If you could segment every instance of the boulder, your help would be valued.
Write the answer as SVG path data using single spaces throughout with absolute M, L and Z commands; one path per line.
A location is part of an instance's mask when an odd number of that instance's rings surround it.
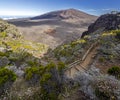
M 65 62 L 67 59 L 64 57 L 60 57 L 60 61 Z
M 15 73 L 18 77 L 22 77 L 24 75 L 24 71 L 19 68 L 16 67 L 18 66 L 8 66 L 7 68 Z
M 0 58 L 0 67 L 3 67 L 8 65 L 10 61 L 9 61 L 7 57 L 4 57 Z

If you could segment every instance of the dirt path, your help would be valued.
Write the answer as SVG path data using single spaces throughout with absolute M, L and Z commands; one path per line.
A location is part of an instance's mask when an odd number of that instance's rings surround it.
M 81 66 L 86 67 L 84 68 L 88 67 L 89 64 L 92 63 L 93 59 L 97 52 L 98 46 L 96 46 L 87 56 L 85 60 L 81 63 Z
M 95 56 L 96 55 L 98 47 L 100 46 L 96 45 L 89 51 L 89 52 L 83 61 L 79 64 L 76 66 L 70 68 L 72 69 L 67 70 L 66 74 L 67 74 L 68 77 L 72 77 L 73 78 L 75 74 L 79 71 L 85 71 L 85 68 L 87 70 L 89 64 L 92 63 L 94 55 Z

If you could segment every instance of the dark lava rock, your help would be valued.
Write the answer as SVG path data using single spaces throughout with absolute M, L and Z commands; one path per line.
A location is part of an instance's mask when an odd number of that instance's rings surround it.
M 84 36 L 94 32 L 101 29 L 103 30 L 99 31 L 100 33 L 104 31 L 113 30 L 120 29 L 120 13 L 115 13 L 117 14 L 106 14 L 99 17 L 95 22 L 96 23 L 91 24 L 88 28 L 88 31 L 84 32 L 81 37 L 85 37 Z

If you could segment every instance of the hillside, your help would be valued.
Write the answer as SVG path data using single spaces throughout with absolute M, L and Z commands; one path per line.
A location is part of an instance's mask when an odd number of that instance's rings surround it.
M 107 61 L 108 58 L 110 61 L 110 56 L 114 58 L 111 58 L 113 64 L 111 66 L 115 64 L 119 65 L 119 55 L 120 57 L 119 51 L 120 47 L 119 46 L 119 35 L 116 35 L 120 33 L 119 32 L 120 26 L 119 28 L 120 23 L 119 22 L 120 16 L 117 15 L 119 14 L 106 14 L 108 15 L 103 15 L 98 18 L 99 19 L 94 22 L 96 23 L 91 24 L 88 29 L 88 31 L 84 32 L 83 31 L 82 38 L 80 39 L 78 39 L 69 43 L 59 46 L 53 51 L 53 57 L 54 55 L 56 61 L 59 60 L 65 62 L 66 64 L 70 64 L 72 62 L 79 60 L 79 61 L 87 57 L 84 56 L 88 55 L 85 53 L 89 51 L 91 54 L 90 50 L 95 48 L 96 46 L 96 45 L 100 48 L 96 48 L 98 49 L 96 53 L 94 50 L 92 57 L 93 56 L 94 59 L 94 55 L 96 57 L 98 56 L 98 58 L 95 58 L 96 59 L 103 59 Z M 106 63 L 109 65 L 110 63 L 111 62 Z M 103 29 L 104 27 L 104 30 L 100 30 Z M 92 45 L 97 44 L 94 46 Z M 97 65 L 99 63 L 98 61 Z M 103 57 L 102 55 L 103 52 Z M 116 60 L 113 59 L 115 58 Z M 118 37 L 118 41 L 117 39 Z M 50 56 L 52 56 L 51 54 Z M 95 60 L 93 59 L 93 61 Z M 104 20 L 105 19 L 107 20 Z M 110 19 L 112 20 L 109 20 Z M 109 24 L 110 23 L 112 24 Z M 104 51 L 101 51 L 102 50 Z M 88 54 L 89 56 L 89 53 Z M 105 73 L 105 70 L 104 71 Z
M 34 43 L 30 41 L 25 40 L 21 34 L 15 26 L 7 23 L 6 21 L 0 20 L 0 96 L 3 92 L 5 88 L 5 90 L 9 88 L 10 88 L 13 82 L 14 79 L 14 82 L 16 78 L 24 75 L 24 71 L 26 67 L 30 67 L 31 66 L 35 63 L 39 65 L 40 61 L 39 58 L 40 58 L 47 52 L 48 48 L 48 46 L 40 43 Z M 14 75 L 13 76 L 13 79 L 11 79 L 12 77 L 10 74 Z M 1 95 L 0 97 L 1 99 Z
M 66 97 L 64 97 L 64 100 L 108 100 L 112 99 L 119 100 L 120 96 L 120 92 L 119 94 L 118 92 L 120 88 L 119 80 L 120 76 L 120 61 L 119 63 L 120 57 L 120 29 L 119 24 L 120 26 L 119 20 L 120 18 L 119 13 L 115 13 L 117 14 L 106 14 L 99 17 L 97 21 L 89 26 L 88 31 L 84 32 L 82 36 L 82 39 L 79 39 L 74 41 L 69 44 L 62 45 L 58 47 L 53 51 L 53 55 L 49 55 L 48 53 L 48 58 L 53 58 L 49 60 L 53 59 L 57 62 L 58 61 L 63 61 L 66 65 L 67 63 L 67 68 L 65 69 L 65 73 L 67 77 L 72 78 L 80 83 L 80 87 L 74 90 Z M 117 78 L 118 84 L 115 84 L 117 91 L 115 89 L 113 85 Z M 117 77 L 116 78 L 115 81 L 113 76 Z M 92 86 L 94 83 L 94 89 Z M 112 92 L 112 88 L 113 90 L 115 92 Z M 93 97 L 96 95 L 98 97 Z M 108 93 L 108 95 L 105 94 Z M 98 90 L 93 90 L 96 89 Z
M 28 53 L 32 53 L 33 55 L 38 57 L 42 56 L 42 54 L 46 52 L 48 47 L 49 46 L 39 43 L 37 43 L 25 40 L 23 36 L 22 35 L 14 25 L 9 24 L 5 21 L 0 20 L 0 33 L 1 31 L 0 36 L 1 41 L 0 39 L 1 48 L 8 50 L 6 49 L 9 48 L 9 50 L 17 51 L 19 49 L 27 51 Z
M 63 43 L 69 42 L 78 38 L 81 37 L 82 32 L 83 32 L 87 29 L 88 25 L 89 25 L 97 19 L 97 17 L 92 15 L 90 15 L 75 9 L 66 9 L 68 10 L 63 10 L 52 12 L 35 17 L 26 19 L 21 19 L 9 20 L 8 22 L 13 24 L 16 25 L 21 32 L 25 34 L 22 35 L 26 38 L 24 39 L 31 40 L 37 42 L 38 42 L 49 45 L 52 48 L 54 48 Z
M 53 100 L 57 99 L 60 93 L 62 93 L 64 86 L 63 70 L 65 67 L 64 63 L 60 62 L 58 64 L 54 64 L 53 62 L 49 62 L 48 64 L 44 65 L 41 64 L 41 58 L 48 50 L 48 46 L 44 45 L 44 44 L 28 41 L 24 39 L 22 35 L 15 26 L 7 23 L 6 21 L 0 20 L 0 100 L 6 100 L 4 99 L 11 100 L 36 100 L 34 99 L 41 100 L 46 100 L 48 99 Z
M 73 41 L 61 45 L 57 47 L 53 50 L 48 50 L 48 46 L 43 44 L 29 41 L 25 39 L 15 26 L 7 23 L 7 22 L 0 20 L 0 99 L 3 100 L 62 100 L 120 100 L 120 41 L 120 35 L 119 20 L 120 16 L 118 16 L 119 12 L 115 14 L 109 14 L 100 16 L 94 23 L 89 26 L 88 31 L 82 34 L 82 38 L 79 38 Z M 48 30 L 54 32 L 54 30 Z M 115 19 L 117 15 L 117 20 Z M 104 19 L 104 23 L 102 22 Z

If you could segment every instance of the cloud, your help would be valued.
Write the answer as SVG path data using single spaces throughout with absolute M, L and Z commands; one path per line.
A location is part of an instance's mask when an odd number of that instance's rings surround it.
M 89 9 L 86 11 L 93 11 L 93 12 L 98 10 L 94 9 Z
M 15 16 L 19 16 L 24 15 L 25 16 L 38 15 L 38 13 L 30 11 L 14 11 L 16 10 L 12 11 L 14 10 L 8 10 L 10 11 L 6 10 L 2 11 L 4 10 L 0 10 L 0 15 L 3 15 L 8 16 L 6 15 L 10 16 L 8 15 Z
M 88 9 L 85 11 L 92 12 L 103 12 L 106 11 L 104 12 L 114 11 L 115 10 L 116 11 L 120 10 L 120 9 L 108 8 L 104 8 L 106 9 Z
M 112 8 L 109 8 L 105 9 L 100 9 L 103 11 L 109 11 L 114 10 Z
M 95 12 L 99 10 L 94 9 L 89 9 L 85 11 Z

